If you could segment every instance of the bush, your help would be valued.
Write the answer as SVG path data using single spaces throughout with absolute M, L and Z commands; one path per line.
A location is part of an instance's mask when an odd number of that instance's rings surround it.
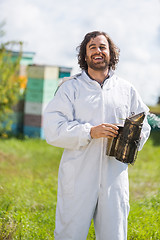
M 1 43 L 0 46 L 0 132 L 2 135 L 5 131 L 10 130 L 10 125 L 11 127 L 12 122 L 8 117 L 11 112 L 12 114 L 12 109 L 13 105 L 17 103 L 20 93 L 20 83 L 19 72 L 20 62 L 22 54 L 22 42 L 11 41 L 9 42 Z M 19 50 L 19 55 L 15 61 L 12 61 L 12 49 L 16 46 L 18 46 Z M 0 30 L 0 38 L 2 34 L 2 30 Z M 1 23 L 0 28 L 3 27 Z

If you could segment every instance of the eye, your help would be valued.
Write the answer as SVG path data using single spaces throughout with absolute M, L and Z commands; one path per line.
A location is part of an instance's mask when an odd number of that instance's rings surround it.
M 97 47 L 93 46 L 89 48 L 92 50 L 96 48 Z
M 107 48 L 105 46 L 101 46 L 100 48 L 101 50 L 105 50 Z

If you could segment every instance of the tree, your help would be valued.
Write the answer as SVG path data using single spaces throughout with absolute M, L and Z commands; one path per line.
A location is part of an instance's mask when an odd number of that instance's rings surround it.
M 12 108 L 18 101 L 18 100 L 20 93 L 20 81 L 19 74 L 20 62 L 22 55 L 22 47 L 23 43 L 19 41 L 20 42 L 16 41 L 2 42 L 1 40 L 0 45 L 0 135 L 1 135 L 8 130 L 10 130 L 12 122 L 9 118 L 9 115 L 13 112 Z M 18 57 L 13 62 L 12 57 L 13 49 L 15 46 L 19 49 L 18 53 Z M 4 32 L 3 30 L 4 22 L 0 24 L 0 39 L 2 39 Z

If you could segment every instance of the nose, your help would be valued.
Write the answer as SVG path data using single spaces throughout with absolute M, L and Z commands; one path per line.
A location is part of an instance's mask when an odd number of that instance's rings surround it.
M 101 53 L 102 52 L 100 48 L 98 46 L 96 49 L 96 53 Z

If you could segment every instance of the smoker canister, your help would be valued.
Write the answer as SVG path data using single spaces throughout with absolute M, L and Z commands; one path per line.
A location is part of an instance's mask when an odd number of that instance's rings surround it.
M 134 115 L 128 118 L 126 118 L 125 122 L 124 127 L 118 126 L 119 127 L 118 136 L 112 139 L 108 139 L 108 141 L 106 153 L 108 156 L 112 156 L 116 158 L 118 160 L 125 163 L 132 164 L 135 162 L 137 156 L 138 148 L 140 140 L 140 135 L 145 115 L 145 113 L 143 112 L 136 115 Z

